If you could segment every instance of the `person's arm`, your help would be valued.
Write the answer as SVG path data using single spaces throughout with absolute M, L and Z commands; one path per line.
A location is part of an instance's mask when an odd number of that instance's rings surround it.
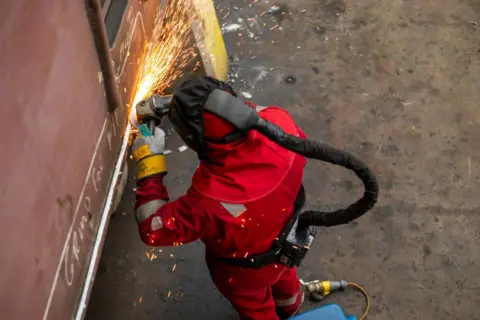
M 136 194 L 136 208 L 135 212 L 141 238 L 147 245 L 154 246 L 174 246 L 192 242 L 202 237 L 205 232 L 209 222 L 209 216 L 205 214 L 202 204 L 202 200 L 194 195 L 190 192 L 173 202 L 168 202 L 168 195 L 167 190 L 163 183 L 163 176 L 158 176 L 139 182 Z
M 165 158 L 163 154 L 165 143 L 165 134 L 160 128 L 155 128 L 154 135 L 149 135 L 148 129 L 146 135 L 139 135 L 134 142 L 132 148 L 132 154 L 138 165 L 135 215 L 139 228 L 141 238 L 146 244 L 156 246 L 168 246 L 195 241 L 202 236 L 206 228 L 208 220 L 200 203 L 201 199 L 195 196 L 190 192 L 176 201 L 168 202 L 169 198 L 167 190 L 163 183 L 163 178 L 167 172 Z

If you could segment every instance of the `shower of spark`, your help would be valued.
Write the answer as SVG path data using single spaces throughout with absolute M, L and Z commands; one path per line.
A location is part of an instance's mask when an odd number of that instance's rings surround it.
M 133 106 L 142 100 L 149 97 L 153 94 L 162 94 L 165 90 L 173 85 L 183 74 L 185 68 L 190 65 L 197 54 L 195 48 L 195 42 L 192 33 L 192 26 L 196 19 L 193 7 L 191 0 L 174 0 L 169 2 L 164 15 L 159 15 L 155 24 L 151 42 L 148 47 L 140 71 Z

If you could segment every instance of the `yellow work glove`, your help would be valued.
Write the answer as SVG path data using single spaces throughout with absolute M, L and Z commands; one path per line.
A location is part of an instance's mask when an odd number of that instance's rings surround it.
M 137 182 L 141 180 L 155 175 L 168 173 L 164 154 L 165 142 L 165 132 L 156 126 L 153 135 L 149 135 L 139 134 L 134 141 L 132 148 L 132 154 L 137 163 L 138 167 Z M 144 130 L 140 130 L 140 132 L 145 132 Z M 150 132 L 147 128 L 147 132 L 150 133 Z

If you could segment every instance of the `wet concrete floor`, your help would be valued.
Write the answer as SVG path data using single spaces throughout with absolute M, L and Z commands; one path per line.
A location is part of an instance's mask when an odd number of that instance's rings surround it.
M 480 47 L 480 1 L 423 0 L 419 1 L 383 0 L 346 1 L 338 0 L 254 1 L 227 0 L 216 3 L 231 61 L 231 78 L 236 89 L 260 104 L 286 107 L 310 137 L 346 149 L 366 161 L 375 171 L 380 182 L 381 192 L 379 203 L 373 211 L 350 225 L 320 230 L 313 248 L 298 272 L 303 279 L 345 279 L 363 284 L 373 299 L 369 319 L 479 319 L 480 287 Z M 87 319 L 235 319 L 237 314 L 213 286 L 203 261 L 203 244 L 198 243 L 172 248 L 147 248 L 140 241 L 132 214 L 134 186 L 130 183 L 117 213 L 112 219 L 90 304 Z M 310 160 L 304 176 L 309 208 L 332 209 L 347 205 L 362 194 L 361 184 L 352 173 Z M 197 162 L 192 151 L 178 152 L 181 141 L 173 134 L 167 139 L 167 147 L 175 151 L 168 158 L 170 172 L 166 183 L 173 199 L 186 192 Z M 329 297 L 326 302 L 339 302 L 348 312 L 359 315 L 364 303 L 360 295 L 350 292 Z M 315 304 L 308 302 L 304 309 L 314 308 Z

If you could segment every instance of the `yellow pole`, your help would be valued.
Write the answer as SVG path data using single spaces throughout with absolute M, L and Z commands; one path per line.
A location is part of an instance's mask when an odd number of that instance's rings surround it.
M 196 42 L 200 52 L 201 58 L 207 74 L 223 81 L 227 81 L 228 59 L 223 38 L 212 0 L 192 0 L 197 18 L 192 27 Z

